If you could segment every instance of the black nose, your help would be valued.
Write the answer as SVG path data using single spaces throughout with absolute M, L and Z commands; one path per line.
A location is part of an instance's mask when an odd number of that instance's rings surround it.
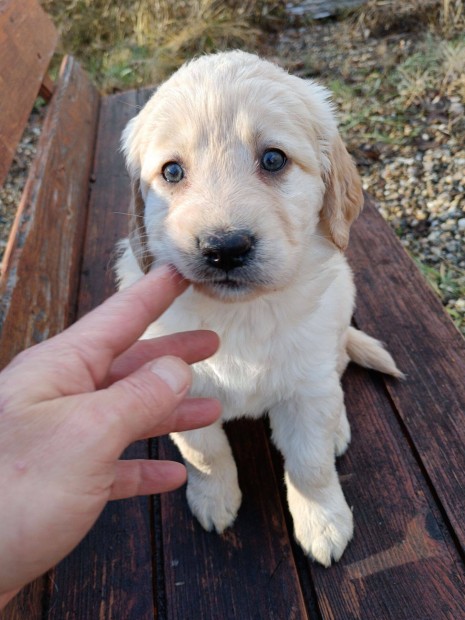
M 198 246 L 207 263 L 212 267 L 226 271 L 242 266 L 254 247 L 255 238 L 248 230 L 238 230 L 234 231 L 222 232 L 211 234 L 198 236 Z

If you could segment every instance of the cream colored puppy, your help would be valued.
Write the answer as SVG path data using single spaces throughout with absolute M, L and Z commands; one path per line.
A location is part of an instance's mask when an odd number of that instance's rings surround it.
M 326 566 L 340 557 L 353 533 L 352 513 L 346 502 L 336 473 L 335 456 L 343 453 L 351 438 L 339 379 L 350 359 L 398 376 L 400 371 L 378 342 L 350 327 L 355 292 L 351 272 L 343 253 L 348 243 L 350 225 L 362 207 L 363 197 L 358 174 L 340 138 L 327 90 L 311 81 L 304 81 L 255 56 L 238 51 L 202 57 L 184 66 L 164 83 L 124 132 L 123 145 L 133 186 L 132 229 L 117 267 L 122 288 L 132 283 L 155 264 L 171 263 L 193 284 L 147 332 L 146 337 L 202 327 L 216 331 L 222 340 L 219 353 L 194 367 L 193 395 L 217 396 L 224 405 L 222 420 L 269 415 L 273 440 L 284 456 L 288 501 L 297 540 L 308 554 Z M 187 498 L 192 511 L 204 528 L 221 532 L 233 523 L 241 502 L 236 466 L 221 421 L 208 428 L 172 435 L 188 467 Z

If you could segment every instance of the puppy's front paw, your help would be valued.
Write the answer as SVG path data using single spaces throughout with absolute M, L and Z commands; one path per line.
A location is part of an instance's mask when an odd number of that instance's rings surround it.
M 193 514 L 207 531 L 215 530 L 220 534 L 235 521 L 242 498 L 237 479 L 237 472 L 234 467 L 234 471 L 217 471 L 207 474 L 194 470 L 189 471 L 188 483 L 186 492 L 188 503 Z
M 353 518 L 352 513 L 343 496 L 334 503 L 334 497 L 330 508 L 305 499 L 302 497 L 290 507 L 294 522 L 295 537 L 306 553 L 326 567 L 330 566 L 332 560 L 338 561 L 342 555 L 353 534 Z

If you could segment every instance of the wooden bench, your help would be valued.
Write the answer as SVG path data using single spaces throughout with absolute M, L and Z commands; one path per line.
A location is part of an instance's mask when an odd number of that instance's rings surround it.
M 235 526 L 221 536 L 203 531 L 188 511 L 183 490 L 156 497 L 145 497 L 110 503 L 88 536 L 67 559 L 21 592 L 0 615 L 7 620 L 133 620 L 187 620 L 414 619 L 429 620 L 465 618 L 465 342 L 397 240 L 368 198 L 364 213 L 354 227 L 349 252 L 358 290 L 356 325 L 385 341 L 408 380 L 401 382 L 351 366 L 344 379 L 348 413 L 353 431 L 352 446 L 338 464 L 344 492 L 355 513 L 356 533 L 341 562 L 326 570 L 308 560 L 294 542 L 283 489 L 281 459 L 270 443 L 266 423 L 241 422 L 228 425 L 244 498 Z M 115 242 L 126 234 L 130 186 L 118 145 L 122 128 L 151 95 L 147 89 L 101 97 L 74 59 L 65 58 L 55 86 L 45 77 L 57 38 L 55 28 L 35 0 L 3 0 L 0 4 L 0 149 L 0 183 L 5 179 L 18 140 L 39 90 L 50 99 L 41 138 L 9 243 L 1 287 L 1 363 L 2 367 L 19 351 L 60 331 L 114 291 L 112 266 Z M 138 442 L 127 451 L 126 458 L 180 458 L 168 438 Z

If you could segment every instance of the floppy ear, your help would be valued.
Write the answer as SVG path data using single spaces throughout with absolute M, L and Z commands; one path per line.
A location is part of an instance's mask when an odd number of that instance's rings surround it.
M 321 213 L 321 221 L 331 239 L 338 248 L 343 251 L 348 247 L 350 226 L 359 214 L 363 206 L 363 195 L 361 181 L 353 161 L 346 149 L 341 137 L 337 134 L 330 145 L 328 156 L 331 168 L 324 178 L 326 188 Z
M 123 133 L 122 140 L 122 149 L 125 155 L 127 168 L 131 178 L 131 187 L 132 193 L 129 211 L 129 240 L 132 251 L 143 273 L 147 273 L 154 262 L 154 258 L 148 249 L 147 238 L 147 234 L 145 224 L 145 204 L 141 192 L 140 184 L 141 160 L 140 152 L 141 124 L 137 116 L 128 123 Z

